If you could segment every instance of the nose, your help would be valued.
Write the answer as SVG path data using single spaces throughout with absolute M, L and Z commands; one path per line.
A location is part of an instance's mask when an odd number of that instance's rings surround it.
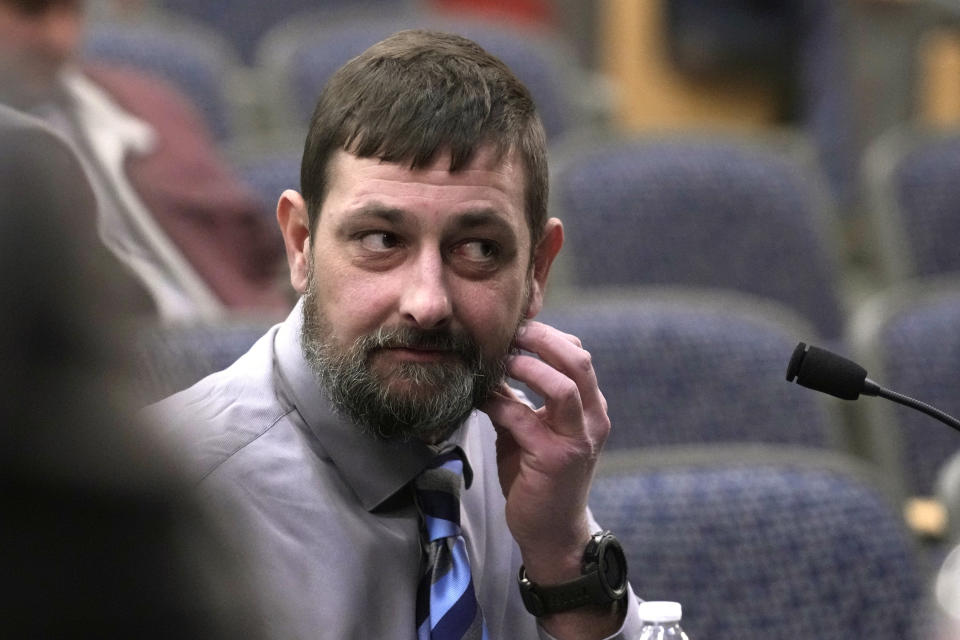
M 422 329 L 433 329 L 442 327 L 450 322 L 452 315 L 452 305 L 442 258 L 438 252 L 424 249 L 412 264 L 400 298 L 400 312 L 404 320 L 415 324 Z

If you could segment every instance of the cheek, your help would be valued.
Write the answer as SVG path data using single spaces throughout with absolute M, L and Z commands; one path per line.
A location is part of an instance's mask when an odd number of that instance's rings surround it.
M 500 288 L 473 290 L 462 297 L 456 312 L 458 319 L 483 346 L 489 352 L 499 352 L 509 345 L 518 323 L 521 319 L 526 306 L 524 286 L 520 285 Z
M 343 278 L 331 273 L 329 278 L 318 277 L 319 282 L 316 287 L 316 299 L 328 320 L 337 340 L 343 344 L 348 344 L 358 337 L 375 330 L 387 322 L 394 307 L 397 288 L 378 279 L 370 278 Z

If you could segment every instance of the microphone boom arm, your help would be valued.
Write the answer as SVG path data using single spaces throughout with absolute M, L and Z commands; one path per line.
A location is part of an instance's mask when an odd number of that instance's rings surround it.
M 942 422 L 960 432 L 960 421 L 931 405 L 897 392 L 883 387 L 868 378 L 864 381 L 864 387 L 861 393 L 865 395 L 882 397 L 902 405 L 919 411 Z

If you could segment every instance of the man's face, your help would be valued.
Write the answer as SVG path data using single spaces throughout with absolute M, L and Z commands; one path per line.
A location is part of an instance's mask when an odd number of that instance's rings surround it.
M 51 90 L 60 69 L 77 54 L 82 42 L 84 22 L 83 3 L 79 0 L 58 2 L 36 12 L 28 12 L 13 4 L 0 0 L 0 78 L 5 83 L 16 82 L 21 102 L 34 102 L 42 100 Z
M 522 167 L 511 155 L 498 162 L 491 150 L 483 148 L 465 170 L 451 175 L 448 157 L 441 156 L 427 169 L 412 171 L 402 166 L 338 151 L 331 161 L 327 195 L 307 249 L 310 262 L 304 305 L 304 352 L 336 404 L 363 426 L 385 437 L 412 437 L 429 440 L 445 437 L 503 379 L 502 361 L 529 306 L 532 281 L 530 235 L 524 211 L 524 177 Z

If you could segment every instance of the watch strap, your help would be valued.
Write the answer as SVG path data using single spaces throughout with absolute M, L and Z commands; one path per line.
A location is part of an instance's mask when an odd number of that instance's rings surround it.
M 521 595 L 528 611 L 538 616 L 548 613 L 560 612 L 610 600 L 602 584 L 598 574 L 592 573 L 558 585 L 545 586 L 534 584 L 527 578 L 525 568 L 521 567 L 518 577 L 521 585 Z

